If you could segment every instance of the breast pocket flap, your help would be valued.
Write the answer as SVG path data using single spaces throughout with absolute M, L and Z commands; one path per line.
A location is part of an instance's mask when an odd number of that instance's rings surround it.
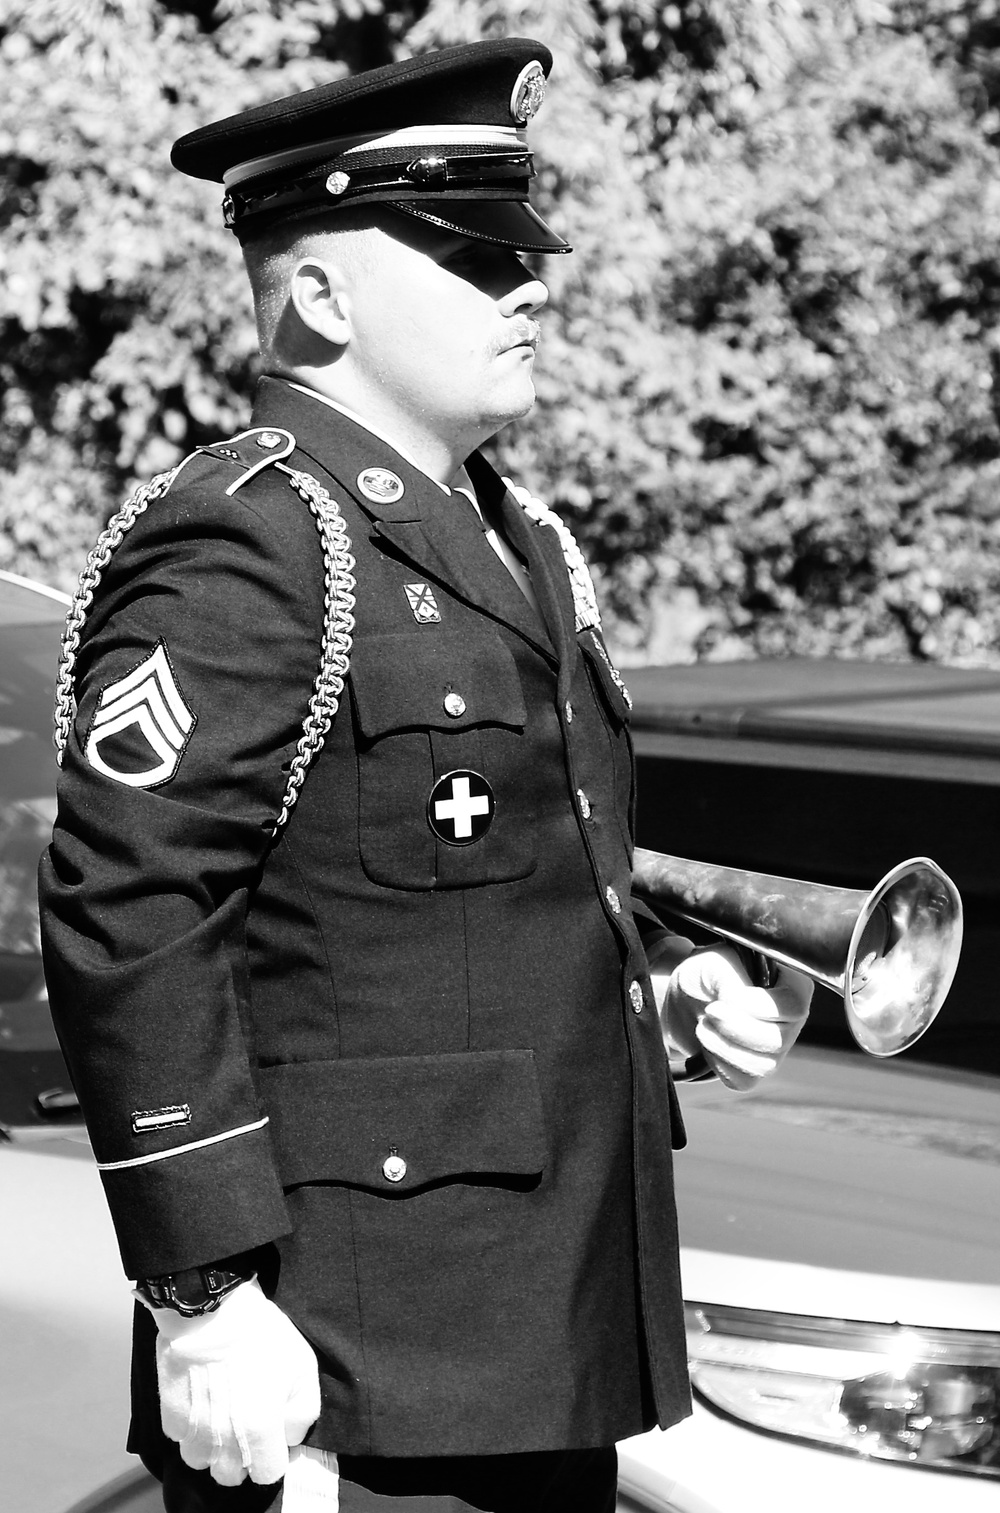
M 358 722 L 364 736 L 370 740 L 403 729 L 458 730 L 485 723 L 522 729 L 527 719 L 521 684 L 512 654 L 497 635 L 470 639 L 468 635 L 429 628 L 419 634 L 367 636 L 357 642 L 352 654 L 352 690 Z

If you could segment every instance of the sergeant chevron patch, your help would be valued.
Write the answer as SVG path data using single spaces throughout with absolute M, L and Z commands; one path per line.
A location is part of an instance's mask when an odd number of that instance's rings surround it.
M 103 688 L 85 744 L 85 756 L 90 765 L 103 775 L 128 786 L 146 788 L 162 785 L 174 775 L 197 721 L 187 705 L 178 686 L 164 642 L 160 641 L 152 653 L 121 679 Z

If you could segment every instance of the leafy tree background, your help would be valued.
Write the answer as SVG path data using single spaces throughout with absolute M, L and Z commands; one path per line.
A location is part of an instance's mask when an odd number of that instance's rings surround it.
M 573 258 L 543 260 L 552 295 L 538 366 L 539 402 L 531 418 L 497 440 L 498 460 L 565 515 L 594 561 L 617 649 L 625 660 L 803 653 L 933 659 L 1000 666 L 1000 555 L 994 549 L 1000 505 L 1000 0 L 338 0 L 0 0 L 0 565 L 68 588 L 99 526 L 135 482 L 243 423 L 256 371 L 252 321 L 235 240 L 221 229 L 217 187 L 186 180 L 168 167 L 168 144 L 182 132 L 253 103 L 432 47 L 508 32 L 543 38 L 558 57 L 550 95 L 531 132 L 541 163 L 537 202 L 577 247 Z

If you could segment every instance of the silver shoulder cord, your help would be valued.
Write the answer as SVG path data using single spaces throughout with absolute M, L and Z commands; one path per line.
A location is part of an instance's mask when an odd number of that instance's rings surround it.
M 290 485 L 311 510 L 320 536 L 324 561 L 324 625 L 319 666 L 279 814 L 270 834 L 274 839 L 286 823 L 301 791 L 309 766 L 321 750 L 338 709 L 349 667 L 353 640 L 355 596 L 354 559 L 347 530 L 339 505 L 313 476 L 290 468 L 279 462 L 273 466 L 287 475 Z M 87 557 L 65 624 L 55 693 L 54 742 L 60 767 L 75 714 L 74 677 L 82 629 L 98 586 L 115 550 L 150 503 L 166 494 L 184 463 L 140 486 L 112 518 Z

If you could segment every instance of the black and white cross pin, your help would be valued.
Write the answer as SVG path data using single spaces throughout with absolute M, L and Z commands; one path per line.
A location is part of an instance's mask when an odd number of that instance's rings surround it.
M 491 786 L 483 776 L 470 770 L 458 770 L 447 774 L 438 780 L 431 792 L 427 807 L 428 821 L 433 832 L 446 844 L 460 846 L 471 844 L 482 837 L 492 824 L 496 809 L 496 802 Z

